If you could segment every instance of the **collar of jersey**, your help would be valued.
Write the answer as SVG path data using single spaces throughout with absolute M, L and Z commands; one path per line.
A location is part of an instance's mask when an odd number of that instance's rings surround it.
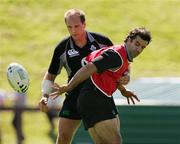
M 88 32 L 86 32 L 87 34 L 88 39 L 91 43 L 95 41 L 94 37 Z M 72 37 L 70 37 L 70 47 L 73 49 L 74 48 L 73 41 Z

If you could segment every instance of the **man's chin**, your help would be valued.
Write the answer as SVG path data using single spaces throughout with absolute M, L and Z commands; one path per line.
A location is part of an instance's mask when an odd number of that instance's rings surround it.
M 78 38 L 78 36 L 76 35 L 74 35 L 72 36 L 74 40 L 77 40 Z

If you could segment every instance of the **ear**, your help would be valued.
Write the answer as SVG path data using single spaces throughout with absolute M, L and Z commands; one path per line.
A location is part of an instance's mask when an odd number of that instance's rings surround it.
M 131 38 L 128 38 L 127 41 L 127 43 L 130 43 L 132 41 Z

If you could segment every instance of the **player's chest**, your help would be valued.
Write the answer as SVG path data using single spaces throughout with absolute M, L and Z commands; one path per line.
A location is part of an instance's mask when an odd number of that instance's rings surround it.
M 93 44 L 88 44 L 81 48 L 76 46 L 75 45 L 72 49 L 71 46 L 66 52 L 66 57 L 68 61 L 74 61 L 72 62 L 77 61 L 75 62 L 81 61 L 82 57 L 83 58 L 92 52 L 100 48 L 99 47 L 97 44 L 95 44 L 91 43 Z

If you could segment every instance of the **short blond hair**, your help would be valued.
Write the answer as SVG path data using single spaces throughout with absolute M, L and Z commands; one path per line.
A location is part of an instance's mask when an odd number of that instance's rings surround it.
M 66 23 L 66 19 L 70 16 L 75 15 L 79 16 L 82 23 L 86 22 L 85 21 L 85 14 L 82 10 L 78 9 L 70 9 L 66 11 L 64 15 L 64 19 Z

